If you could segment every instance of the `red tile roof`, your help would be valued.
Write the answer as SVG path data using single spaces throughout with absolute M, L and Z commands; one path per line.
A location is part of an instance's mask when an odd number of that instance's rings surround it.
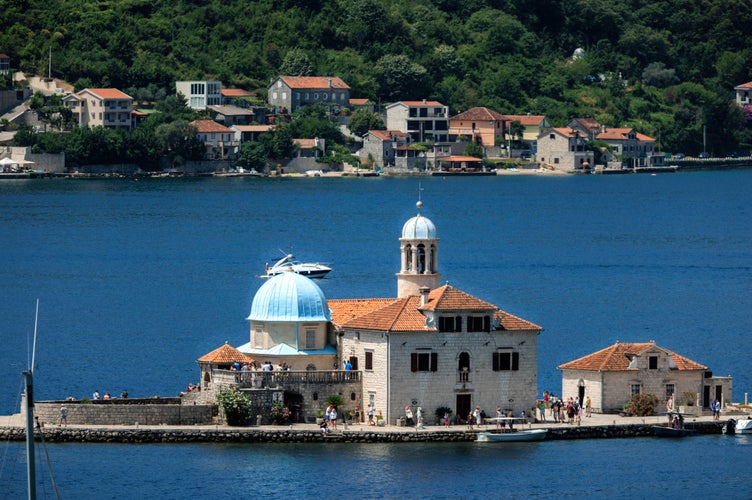
M 221 94 L 226 97 L 249 97 L 257 95 L 251 92 L 244 89 L 232 88 L 224 88 L 221 90 Z
M 483 121 L 505 121 L 506 118 L 501 114 L 495 111 L 485 107 L 475 107 L 451 117 L 451 120 Z
M 475 162 L 482 162 L 482 158 L 475 157 L 469 156 L 449 156 L 437 158 L 437 161 L 442 162 L 451 162 L 455 163 L 462 162 L 466 162 L 470 163 Z
M 556 128 L 550 129 L 556 132 L 563 136 L 571 139 L 578 137 L 583 137 L 579 131 L 566 127 Z
M 369 130 L 369 133 L 384 141 L 392 141 L 394 136 L 398 141 L 402 141 L 406 139 L 408 135 L 406 132 L 404 132 L 393 130 Z
M 401 298 L 351 299 L 329 300 L 328 304 L 332 312 L 332 322 L 339 327 L 356 328 L 397 332 L 436 331 L 435 327 L 426 327 L 426 318 L 421 311 L 466 311 L 491 313 L 499 322 L 503 330 L 543 330 L 539 326 L 498 309 L 495 305 L 448 285 L 445 285 L 431 291 L 425 304 L 421 307 L 421 296 L 417 295 Z
M 752 89 L 752 81 L 736 86 L 735 89 Z
M 316 147 L 316 139 L 306 138 L 294 138 L 293 143 L 298 145 L 300 149 L 311 149 Z
M 232 133 L 233 131 L 227 127 L 216 122 L 212 120 L 195 120 L 189 123 L 196 127 L 199 133 Z
M 233 128 L 241 132 L 267 132 L 275 129 L 277 127 L 274 125 L 233 125 Z
M 627 140 L 627 135 L 635 129 L 629 128 L 606 128 L 605 130 L 596 136 L 597 139 L 602 140 Z M 655 141 L 656 140 L 646 135 L 639 132 L 635 131 L 636 137 L 639 140 L 645 142 Z
M 339 89 L 351 89 L 343 80 L 338 77 L 327 77 L 305 76 L 300 77 L 290 76 L 280 76 L 281 80 L 292 89 L 324 89 L 328 88 Z
M 543 122 L 545 120 L 545 116 L 539 115 L 504 115 L 504 119 L 508 121 L 519 121 L 522 125 L 529 126 L 540 126 Z
M 355 106 L 363 106 L 367 105 L 372 104 L 369 98 L 350 98 L 349 100 L 349 104 Z
M 631 358 L 638 355 L 651 348 L 657 347 L 670 355 L 678 370 L 707 370 L 707 367 L 696 362 L 657 345 L 653 342 L 633 343 L 618 343 L 604 349 L 570 362 L 560 365 L 558 369 L 567 369 L 591 371 L 617 371 L 636 370 L 636 368 L 630 368 Z
M 444 105 L 437 101 L 424 101 L 399 101 L 400 103 L 410 107 L 443 107 Z
M 245 362 L 252 362 L 253 359 L 237 350 L 237 349 L 226 343 L 225 344 L 207 354 L 205 354 L 196 361 L 203 363 L 224 363 Z
M 78 93 L 79 95 L 87 91 L 102 99 L 133 99 L 128 95 L 115 88 L 88 88 L 83 90 Z

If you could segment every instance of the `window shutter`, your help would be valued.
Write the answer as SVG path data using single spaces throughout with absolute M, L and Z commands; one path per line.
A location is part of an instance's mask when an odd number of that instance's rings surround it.
M 513 352 L 512 355 L 512 367 L 511 369 L 516 371 L 519 370 L 519 353 L 517 352 Z
M 417 353 L 411 353 L 411 370 L 412 372 L 416 372 L 418 368 L 418 357 Z
M 369 370 L 373 369 L 373 353 L 371 352 L 366 352 L 365 355 L 365 370 Z
M 493 371 L 498 371 L 500 370 L 499 363 L 499 353 L 495 352 L 493 353 L 492 354 L 492 362 L 493 368 L 492 366 Z
M 351 369 L 354 371 L 358 370 L 358 358 L 354 356 L 352 356 L 351 358 L 350 356 Z
M 437 371 L 437 353 L 433 352 L 431 354 L 431 371 L 433 372 Z

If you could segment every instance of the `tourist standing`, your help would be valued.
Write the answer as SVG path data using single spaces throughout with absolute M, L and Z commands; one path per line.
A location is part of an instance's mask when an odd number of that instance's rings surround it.
M 719 420 L 721 411 L 721 406 L 720 402 L 717 398 L 711 403 L 711 408 L 714 421 L 715 420 Z
M 67 427 L 67 409 L 64 405 L 60 407 L 60 409 L 59 426 L 63 425 Z
M 367 409 L 368 419 L 368 425 L 375 425 L 374 416 L 374 408 L 372 404 L 369 404 Z
M 332 429 L 336 429 L 337 421 L 337 411 L 336 407 L 332 406 L 332 410 L 330 412 L 330 419 L 329 421 Z
M 472 414 L 474 418 L 476 426 L 480 429 L 481 421 L 481 411 L 479 406 L 476 406 L 476 407 Z
M 417 422 L 417 429 L 422 429 L 423 427 L 423 412 L 422 407 L 418 407 L 417 410 L 416 414 Z
M 95 390 L 93 394 L 92 400 L 99 400 L 101 399 L 100 394 L 98 390 Z
M 585 403 L 586 417 L 591 417 L 591 400 L 589 396 L 587 396 L 585 400 Z

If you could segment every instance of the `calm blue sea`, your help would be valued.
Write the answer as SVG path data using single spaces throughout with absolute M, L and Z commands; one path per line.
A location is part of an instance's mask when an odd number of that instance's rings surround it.
M 651 340 L 708 366 L 716 374 L 734 376 L 734 400 L 752 391 L 748 346 L 752 312 L 752 169 L 658 175 L 402 179 L 392 178 L 84 180 L 0 181 L 0 376 L 0 413 L 18 412 L 22 372 L 28 364 L 36 298 L 40 298 L 35 399 L 90 396 L 95 389 L 118 394 L 125 388 L 132 396 L 175 395 L 199 377 L 196 359 L 227 341 L 236 346 L 248 341 L 247 315 L 265 265 L 291 250 L 303 260 L 328 262 L 335 270 L 319 284 L 329 298 L 395 296 L 401 225 L 414 214 L 419 193 L 440 237 L 439 265 L 443 280 L 540 325 L 538 390 L 561 391 L 559 365 L 616 342 Z M 367 446 L 361 447 L 51 446 L 75 492 L 64 497 L 133 498 L 157 494 L 169 498 L 243 493 L 309 497 L 313 492 L 299 484 L 318 484 L 334 488 L 315 496 L 356 494 L 365 498 L 427 495 L 449 498 L 548 496 L 553 485 L 563 494 L 642 498 L 668 484 L 681 489 L 707 475 L 707 493 L 720 481 L 707 466 L 727 456 L 749 457 L 748 442 L 717 437 L 671 444 L 647 440 L 546 443 L 512 452 L 468 446 Z M 343 481 L 342 470 L 364 473 Z M 687 460 L 696 461 L 697 470 L 687 470 Z

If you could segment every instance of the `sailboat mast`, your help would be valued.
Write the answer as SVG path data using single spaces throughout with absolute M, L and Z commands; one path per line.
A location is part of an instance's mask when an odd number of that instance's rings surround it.
M 36 500 L 35 450 L 34 447 L 34 417 L 33 410 L 34 406 L 33 385 L 33 373 L 35 358 L 35 352 L 37 332 L 39 300 L 37 298 L 33 343 L 31 361 L 30 367 L 23 373 L 25 380 L 26 426 L 27 481 L 28 493 L 28 500 Z

